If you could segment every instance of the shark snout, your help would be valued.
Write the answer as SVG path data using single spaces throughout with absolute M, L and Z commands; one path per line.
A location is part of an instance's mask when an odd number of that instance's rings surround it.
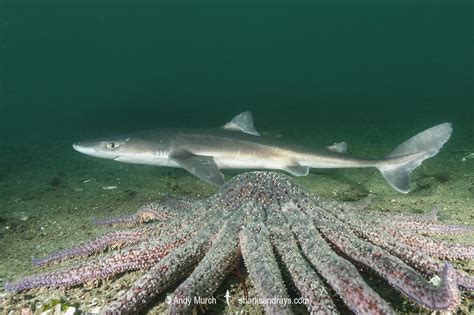
M 86 144 L 85 143 L 77 142 L 79 143 L 75 143 L 72 145 L 73 149 L 81 153 L 88 155 L 94 155 L 97 153 L 94 147 Z
M 73 149 L 83 154 L 95 157 L 109 159 L 115 159 L 119 156 L 117 153 L 110 150 L 105 147 L 104 146 L 102 141 L 80 141 L 82 142 L 77 142 L 72 145 Z

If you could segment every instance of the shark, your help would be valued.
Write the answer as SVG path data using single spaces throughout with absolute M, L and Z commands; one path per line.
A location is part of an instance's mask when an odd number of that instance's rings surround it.
M 192 129 L 159 129 L 144 131 L 118 136 L 78 142 L 73 144 L 73 148 L 79 152 L 90 156 L 128 163 L 182 168 L 204 181 L 216 186 L 222 186 L 226 181 L 221 169 L 252 169 L 283 170 L 295 176 L 306 176 L 311 168 L 363 168 L 372 167 L 378 169 L 389 185 L 401 193 L 408 193 L 410 189 L 410 173 L 425 160 L 436 155 L 452 134 L 452 123 L 443 123 L 422 131 L 401 144 L 382 159 L 357 158 L 347 154 L 347 142 L 340 142 L 321 149 L 310 149 L 285 143 L 281 140 L 263 136 L 255 129 L 251 112 L 247 111 L 239 114 L 222 126 L 214 128 Z

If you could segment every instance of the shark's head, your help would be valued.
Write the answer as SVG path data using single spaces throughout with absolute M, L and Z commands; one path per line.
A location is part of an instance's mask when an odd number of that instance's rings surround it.
M 126 153 L 129 146 L 129 139 L 117 140 L 119 139 L 113 140 L 101 139 L 99 140 L 94 140 L 78 142 L 73 144 L 73 148 L 77 151 L 84 154 L 96 157 L 108 159 L 115 159 L 121 156 Z
M 84 154 L 100 158 L 111 159 L 116 161 L 143 164 L 153 164 L 152 161 L 158 158 L 165 157 L 165 148 L 159 147 L 160 142 L 151 144 L 150 142 L 140 138 L 128 137 L 117 137 L 113 138 L 108 138 L 78 142 L 73 144 L 73 148 L 77 151 Z

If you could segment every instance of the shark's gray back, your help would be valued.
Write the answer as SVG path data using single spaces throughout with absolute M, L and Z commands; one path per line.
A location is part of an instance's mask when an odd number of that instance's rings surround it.
M 221 128 L 195 129 L 179 129 L 171 128 L 169 129 L 157 129 L 140 132 L 133 134 L 132 136 L 138 137 L 146 141 L 157 142 L 168 145 L 172 148 L 180 148 L 185 147 L 195 149 L 191 151 L 206 149 L 207 148 L 211 149 L 230 150 L 235 151 L 236 146 L 243 150 L 253 150 L 257 151 L 264 150 L 288 150 L 307 153 L 314 153 L 319 151 L 305 149 L 301 147 L 287 144 L 283 141 L 269 137 L 265 137 L 257 136 L 237 131 L 228 130 Z

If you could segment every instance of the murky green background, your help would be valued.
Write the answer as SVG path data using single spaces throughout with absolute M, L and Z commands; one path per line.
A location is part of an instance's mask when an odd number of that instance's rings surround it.
M 256 128 L 266 136 L 274 136 L 312 148 L 347 140 L 350 154 L 379 159 L 416 133 L 442 122 L 453 122 L 454 133 L 438 156 L 427 161 L 412 174 L 413 191 L 405 196 L 393 190 L 376 170 L 318 170 L 295 180 L 316 195 L 341 201 L 355 200 L 373 191 L 376 197 L 370 208 L 390 212 L 425 213 L 436 204 L 442 204 L 441 222 L 473 224 L 474 170 L 474 103 L 474 0 L 324 0 L 248 1 L 230 0 L 212 1 L 154 0 L 0 0 L 0 301 L 0 308 L 6 312 L 35 307 L 53 297 L 81 304 L 83 312 L 96 298 L 104 303 L 112 292 L 102 285 L 95 290 L 42 290 L 38 292 L 4 296 L 4 284 L 39 271 L 31 265 L 31 256 L 40 257 L 103 233 L 103 229 L 90 224 L 91 218 L 130 214 L 144 204 L 170 194 L 203 198 L 214 190 L 183 170 L 120 163 L 85 156 L 73 150 L 71 144 L 76 141 L 137 130 L 164 127 L 208 127 L 221 125 L 240 112 L 250 109 L 254 114 Z M 382 284 L 373 286 L 401 313 L 421 311 Z M 464 300 L 460 312 L 472 311 L 472 297 Z M 462 269 L 473 270 L 471 262 L 458 264 Z M 225 170 L 226 179 L 242 171 Z M 132 278 L 121 279 L 122 285 Z
M 377 126 L 388 128 L 399 123 L 412 124 L 415 132 L 444 121 L 453 121 L 456 128 L 472 134 L 473 106 L 474 6 L 471 0 L 416 1 L 107 1 L 0 0 L 0 128 L 2 141 L 12 142 L 15 137 L 25 142 L 59 138 L 75 139 L 85 133 L 99 136 L 108 132 L 153 128 L 164 126 L 203 126 L 220 125 L 240 111 L 253 110 L 257 127 L 271 129 L 285 124 L 307 130 L 334 128 L 348 124 L 359 124 L 364 128 Z

